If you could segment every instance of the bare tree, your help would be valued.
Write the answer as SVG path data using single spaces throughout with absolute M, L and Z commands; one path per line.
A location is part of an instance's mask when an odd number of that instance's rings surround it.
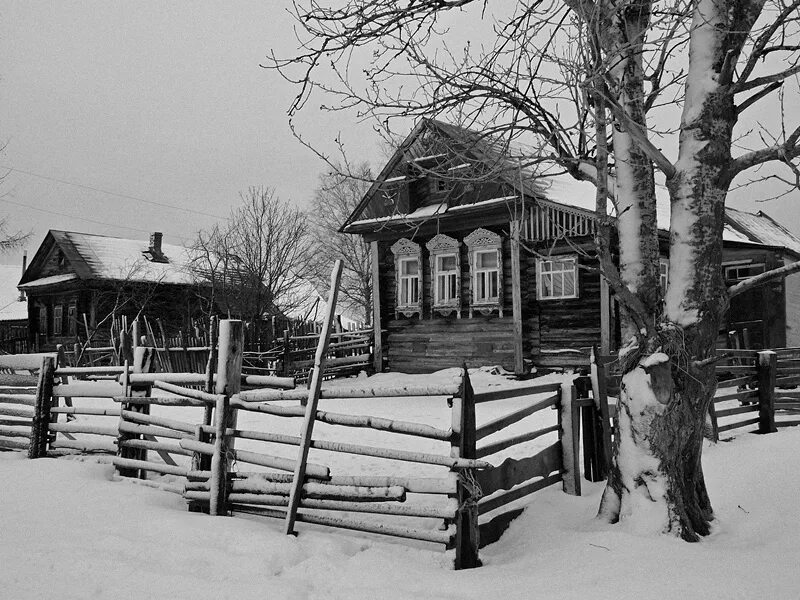
M 800 71 L 800 0 L 677 0 L 661 5 L 648 0 L 596 1 L 588 0 L 496 2 L 489 0 L 416 0 L 405 4 L 386 0 L 353 0 L 338 9 L 299 0 L 293 4 L 303 49 L 290 58 L 271 57 L 271 65 L 300 86 L 290 117 L 321 94 L 335 95 L 334 107 L 355 108 L 385 126 L 393 117 L 446 116 L 507 142 L 537 138 L 547 143 L 549 156 L 575 178 L 597 183 L 597 206 L 603 216 L 607 201 L 613 202 L 620 258 L 611 261 L 607 219 L 598 240 L 602 270 L 624 311 L 623 381 L 612 468 L 599 515 L 612 523 L 624 518 L 653 520 L 664 531 L 693 542 L 709 532 L 713 514 L 701 466 L 703 422 L 715 390 L 714 347 L 719 324 L 731 296 L 742 288 L 726 289 L 720 272 L 725 199 L 734 179 L 743 180 L 750 171 L 756 179 L 773 178 L 796 190 L 800 181 L 800 124 L 787 95 L 797 96 L 797 75 Z M 669 284 L 662 300 L 659 283 L 655 177 L 663 178 L 669 191 L 671 212 Z M 800 268 L 797 264 L 771 275 L 782 276 Z M 751 119 L 753 106 L 771 107 Z M 471 35 L 477 44 L 463 43 Z M 672 143 L 678 152 L 669 158 Z
M 241 195 L 242 205 L 232 212 L 226 224 L 199 233 L 194 245 L 193 270 L 204 278 L 210 287 L 215 309 L 220 308 L 229 314 L 239 316 L 252 323 L 254 339 L 260 339 L 263 318 L 269 315 L 289 312 L 299 304 L 298 293 L 302 288 L 309 269 L 310 256 L 307 218 L 304 212 L 277 197 L 272 188 L 252 187 Z
M 366 324 L 372 321 L 372 304 L 371 257 L 369 244 L 360 237 L 341 233 L 339 228 L 351 214 L 368 190 L 372 176 L 368 165 L 364 163 L 355 168 L 357 177 L 348 177 L 337 170 L 321 175 L 313 201 L 310 216 L 314 238 L 310 278 L 320 292 L 327 292 L 332 267 L 335 259 L 341 259 L 344 265 L 339 303 L 345 308 L 362 317 Z

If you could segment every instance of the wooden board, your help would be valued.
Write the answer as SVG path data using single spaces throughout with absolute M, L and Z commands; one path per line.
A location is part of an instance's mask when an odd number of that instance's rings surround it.
M 485 497 L 501 489 L 508 490 L 534 477 L 543 477 L 561 469 L 561 444 L 559 440 L 534 456 L 520 459 L 507 458 L 501 465 L 490 469 L 474 472 L 474 476 Z

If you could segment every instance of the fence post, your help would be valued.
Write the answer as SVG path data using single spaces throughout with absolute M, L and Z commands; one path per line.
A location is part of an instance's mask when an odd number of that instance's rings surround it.
M 139 346 L 134 349 L 134 361 L 132 369 L 132 373 L 148 373 L 152 371 L 154 348 Z M 138 460 L 146 460 L 146 450 L 123 447 L 123 441 L 138 438 L 138 435 L 120 431 L 117 440 L 117 457 Z M 132 396 L 149 397 L 151 393 L 151 384 L 132 384 L 128 385 L 127 364 L 124 364 L 125 370 L 123 376 L 123 393 Z M 117 473 L 121 476 L 139 478 L 143 476 L 144 472 L 137 469 L 117 466 Z M 149 404 L 137 405 L 124 402 L 120 404 L 122 410 L 131 410 L 149 414 Z M 124 418 L 120 416 L 119 423 L 123 422 Z
M 777 366 L 777 354 L 773 351 L 762 351 L 758 353 L 756 366 L 758 381 L 759 419 L 758 433 L 771 433 L 776 432 L 774 402 Z
M 599 458 L 599 475 L 601 479 L 606 478 L 611 465 L 612 447 L 611 425 L 609 411 L 606 375 L 607 371 L 606 367 L 598 358 L 597 347 L 592 347 L 590 358 L 590 372 L 592 391 L 598 423 L 601 449 L 602 454 Z
M 308 400 L 305 410 L 304 419 L 300 435 L 300 446 L 293 476 L 286 514 L 285 527 L 285 534 L 293 534 L 297 510 L 299 506 L 305 477 L 307 457 L 311 442 L 318 403 L 321 392 L 322 380 L 335 313 L 343 265 L 342 260 L 336 259 L 331 276 L 331 282 L 326 313 L 317 346 L 311 383 L 309 387 Z
M 476 488 L 469 483 L 475 479 L 471 470 L 455 470 L 457 477 L 457 488 L 456 497 L 459 507 L 456 516 L 455 558 L 454 565 L 456 570 L 479 567 L 481 563 L 479 556 L 479 527 Z M 464 366 L 462 372 L 462 380 L 459 397 L 452 399 L 452 428 L 454 436 L 451 442 L 451 458 L 476 458 L 476 441 L 475 400 L 473 390 L 466 366 Z
M 211 464 L 209 515 L 227 515 L 227 484 L 228 458 L 234 447 L 234 436 L 226 435 L 227 429 L 236 427 L 236 411 L 230 408 L 230 397 L 240 392 L 244 327 L 241 320 L 220 320 L 219 328 L 217 375 L 215 391 L 219 396 L 215 409 L 215 429 L 214 452 Z
M 562 383 L 561 390 L 559 417 L 562 460 L 562 483 L 564 492 L 571 495 L 581 496 L 580 459 L 579 452 L 580 444 L 580 423 L 576 398 L 577 393 L 575 386 L 568 383 Z
M 33 459 L 45 456 L 47 452 L 50 417 L 50 410 L 52 402 L 54 374 L 55 370 L 55 359 L 51 356 L 45 356 L 42 360 L 37 385 L 34 411 L 28 457 Z
M 285 329 L 283 335 L 283 376 L 289 376 L 290 370 L 290 334 L 289 329 Z

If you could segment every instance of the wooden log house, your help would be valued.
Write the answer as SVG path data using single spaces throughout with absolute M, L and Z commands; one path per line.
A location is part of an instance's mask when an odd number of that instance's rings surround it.
M 93 333 L 93 345 L 107 341 L 110 327 L 109 314 L 134 316 L 146 305 L 148 314 L 160 316 L 171 327 L 185 325 L 191 318 L 201 316 L 202 291 L 188 267 L 187 248 L 162 243 L 162 233 L 152 233 L 149 241 L 134 240 L 74 232 L 50 230 L 25 271 L 18 287 L 28 298 L 28 332 L 30 348 L 40 351 L 53 351 L 57 344 L 70 345 L 87 337 L 87 329 Z M 105 319 L 108 324 L 98 327 Z
M 522 152 L 516 154 L 475 132 L 428 118 L 417 125 L 383 169 L 340 231 L 361 236 L 372 245 L 376 368 L 408 372 L 428 372 L 448 367 L 498 365 L 520 374 L 531 366 L 575 366 L 587 363 L 587 354 L 580 351 L 596 345 L 609 352 L 619 343 L 618 309 L 597 268 L 593 240 L 596 222 L 594 185 L 562 176 L 542 177 Z M 800 241 L 768 217 L 753 214 L 752 224 L 730 219 L 725 232 L 724 268 L 729 282 L 800 257 Z M 779 279 L 733 301 L 725 331 L 732 324 L 750 324 L 750 343 L 755 347 L 786 345 L 786 287 Z M 753 231 L 753 223 L 773 232 L 772 243 L 763 243 Z M 668 242 L 666 230 L 661 236 L 662 268 L 666 279 Z

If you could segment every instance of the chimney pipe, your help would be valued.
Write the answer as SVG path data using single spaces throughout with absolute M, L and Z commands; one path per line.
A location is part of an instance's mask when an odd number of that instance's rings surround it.
M 150 236 L 150 243 L 149 250 L 157 256 L 162 254 L 162 239 L 163 235 L 162 232 L 153 232 Z
M 22 276 L 24 276 L 27 266 L 27 250 L 23 250 L 22 267 Z M 20 291 L 18 298 L 17 300 L 21 302 L 26 300 L 26 295 L 24 291 Z

